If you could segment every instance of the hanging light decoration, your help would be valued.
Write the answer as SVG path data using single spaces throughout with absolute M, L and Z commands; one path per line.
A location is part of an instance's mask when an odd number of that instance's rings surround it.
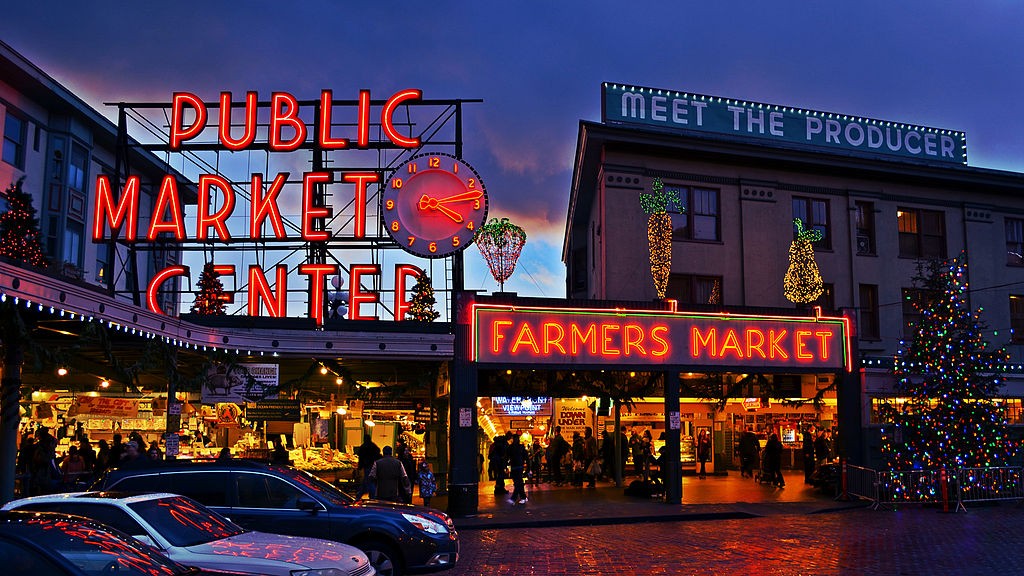
M 660 178 L 655 178 L 652 184 L 652 189 L 651 193 L 641 192 L 640 197 L 640 204 L 645 213 L 649 215 L 647 225 L 647 232 L 649 248 L 650 269 L 658 298 L 664 298 L 671 270 L 672 248 L 672 223 L 668 211 L 669 205 L 675 205 L 679 212 L 683 211 L 677 190 L 671 189 L 666 190 Z
M 526 242 L 526 233 L 522 228 L 511 223 L 508 218 L 492 218 L 490 222 L 480 227 L 475 234 L 474 240 L 486 262 L 494 278 L 503 292 L 504 282 L 512 275 L 521 252 Z
M 815 229 L 804 229 L 802 221 L 798 218 L 793 221 L 796 227 L 797 235 L 791 244 L 789 251 L 789 267 L 784 278 L 784 293 L 787 299 L 795 303 L 809 303 L 818 299 L 824 291 L 823 281 L 815 260 L 813 243 L 821 240 L 823 236 L 821 232 Z

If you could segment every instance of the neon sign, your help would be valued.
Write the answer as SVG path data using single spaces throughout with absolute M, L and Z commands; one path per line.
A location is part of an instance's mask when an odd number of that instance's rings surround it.
M 139 175 L 127 174 L 119 190 L 106 173 L 97 176 L 93 202 L 92 238 L 94 242 L 116 241 L 129 246 L 145 243 L 178 244 L 188 243 L 251 244 L 295 240 L 326 243 L 339 236 L 327 229 L 335 209 L 327 199 L 353 209 L 348 239 L 377 241 L 367 236 L 369 186 L 383 182 L 385 175 L 378 170 L 320 170 L 305 172 L 295 179 L 291 173 L 251 174 L 242 182 L 233 182 L 221 174 L 199 174 L 195 186 L 197 196 L 194 216 L 187 226 L 180 176 L 168 173 L 157 182 L 143 182 Z M 191 92 L 175 92 L 169 105 L 170 117 L 165 150 L 176 152 L 211 149 L 210 138 L 216 138 L 212 148 L 234 152 L 257 149 L 286 153 L 305 148 L 318 150 L 417 149 L 421 139 L 412 133 L 408 120 L 397 121 L 399 107 L 422 102 L 422 90 L 404 88 L 382 101 L 371 101 L 370 90 L 361 90 L 354 101 L 336 101 L 331 90 L 322 90 L 317 101 L 301 102 L 288 92 L 273 92 L 269 102 L 260 102 L 258 93 L 249 90 L 238 103 L 231 92 L 221 92 L 218 100 L 209 104 Z M 237 280 L 248 287 L 246 312 L 251 316 L 287 317 L 289 269 L 308 283 L 308 316 L 323 324 L 326 280 L 343 272 L 341 265 L 309 262 L 290 267 L 279 265 L 266 270 L 254 265 L 239 271 Z M 381 294 L 364 289 L 364 285 L 380 286 L 381 265 L 355 263 L 348 266 L 349 319 L 378 319 L 361 311 L 361 306 L 381 303 Z M 395 264 L 393 317 L 401 321 L 409 308 L 408 286 L 424 273 L 412 264 Z M 168 282 L 191 273 L 187 266 L 176 264 L 157 271 L 146 288 L 146 304 L 150 310 L 161 314 L 158 295 Z M 298 221 L 286 227 L 282 206 L 298 205 Z M 229 230 L 228 222 L 237 214 L 246 216 L 248 227 Z M 235 265 L 217 264 L 214 270 L 230 278 L 236 274 Z M 150 208 L 141 191 L 149 184 L 157 190 Z M 335 118 L 346 107 L 355 113 L 353 118 Z M 352 128 L 345 138 L 332 131 L 335 127 Z M 374 129 L 380 127 L 380 140 L 370 140 Z
M 847 318 L 820 316 L 810 317 L 768 316 L 611 309 L 583 309 L 507 306 L 475 304 L 471 312 L 473 359 L 478 363 L 586 365 L 681 365 L 731 367 L 787 367 L 809 369 L 852 369 L 848 339 L 851 330 Z

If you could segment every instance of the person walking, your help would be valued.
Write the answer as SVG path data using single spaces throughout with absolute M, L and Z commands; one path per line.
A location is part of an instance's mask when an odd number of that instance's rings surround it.
M 513 483 L 513 490 L 511 499 L 514 504 L 525 504 L 527 501 L 524 484 L 524 477 L 526 462 L 528 457 L 525 448 L 522 444 L 519 436 L 514 434 L 510 437 L 511 443 L 508 449 L 508 457 L 510 472 Z
M 509 493 L 505 487 L 506 469 L 508 465 L 507 459 L 508 439 L 506 435 L 496 435 L 488 453 L 489 467 L 494 483 L 494 495 L 501 495 Z
M 403 439 L 399 438 L 396 443 L 395 456 L 403 465 L 405 469 L 407 477 L 411 480 L 417 477 L 417 471 L 415 461 L 411 450 Z M 404 503 L 412 503 L 412 492 L 410 489 L 405 495 Z
M 561 486 L 564 482 L 564 468 L 563 461 L 565 457 L 570 451 L 570 447 L 568 443 L 562 435 L 560 426 L 555 426 L 553 435 L 550 441 L 550 450 L 551 454 L 548 458 L 548 465 L 550 470 L 552 481 L 555 486 Z
M 816 466 L 815 451 L 815 441 L 813 428 L 809 425 L 803 428 L 801 436 L 802 442 L 802 453 L 804 464 L 805 484 L 811 484 L 814 471 Z
M 80 454 L 77 446 L 70 446 L 67 454 L 61 462 L 60 467 L 62 478 L 62 490 L 72 490 L 78 485 L 85 486 L 86 463 Z
M 423 506 L 430 506 L 430 502 L 436 491 L 436 481 L 431 469 L 430 463 L 424 460 L 419 465 L 417 475 L 417 483 L 419 487 L 419 493 L 423 501 Z
M 706 429 L 701 429 L 698 434 L 696 445 L 697 458 L 699 462 L 698 478 L 702 479 L 706 479 L 706 464 L 711 456 L 711 441 Z
M 393 450 L 391 446 L 384 446 L 381 458 L 375 460 L 366 477 L 375 484 L 375 492 L 378 499 L 402 503 L 405 499 L 405 493 L 411 491 L 411 485 L 402 462 L 393 456 Z
M 777 487 L 784 487 L 785 483 L 781 473 L 781 466 L 783 446 L 777 434 L 773 432 L 769 437 L 765 447 L 765 457 L 764 459 L 765 473 L 768 480 Z
M 753 469 L 758 460 L 760 449 L 758 440 L 751 427 L 747 426 L 745 431 L 741 434 L 738 449 L 740 455 L 741 471 L 741 476 L 745 478 L 751 478 L 754 476 Z
M 539 438 L 534 438 L 529 451 L 528 460 L 528 475 L 533 486 L 537 486 L 541 483 L 542 469 L 542 461 L 544 457 L 544 450 L 540 443 Z
M 583 469 L 588 482 L 587 487 L 592 488 L 596 487 L 596 478 L 600 473 L 594 465 L 599 456 L 597 440 L 594 436 L 593 429 L 589 426 L 585 428 L 583 443 Z
M 368 474 L 373 465 L 381 456 L 381 450 L 372 440 L 371 435 L 367 434 L 364 437 L 364 442 L 357 448 L 357 473 L 359 477 L 356 480 L 359 485 L 355 498 L 360 500 L 363 494 L 367 494 L 371 499 L 376 497 L 375 488 L 374 484 L 368 480 Z

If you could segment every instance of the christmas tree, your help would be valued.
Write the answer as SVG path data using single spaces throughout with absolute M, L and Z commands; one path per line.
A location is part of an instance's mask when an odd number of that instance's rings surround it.
M 678 191 L 671 189 L 666 190 L 660 178 L 655 178 L 652 184 L 652 189 L 651 193 L 641 192 L 640 197 L 641 207 L 648 216 L 647 229 L 650 266 L 652 277 L 658 298 L 664 298 L 671 270 L 672 248 L 672 222 L 667 210 L 673 204 L 682 212 Z
M 219 278 L 220 274 L 214 270 L 214 263 L 206 263 L 198 281 L 199 292 L 191 309 L 193 313 L 206 316 L 225 315 L 225 307 L 226 297 L 223 285 Z
M 406 314 L 406 320 L 422 322 L 431 322 L 437 319 L 440 314 L 433 308 L 436 302 L 431 280 L 425 273 L 419 275 L 416 283 L 412 289 L 412 296 L 410 302 L 410 306 Z
M 16 183 L 10 185 L 4 194 L 8 208 L 6 212 L 0 214 L 0 256 L 5 256 L 19 263 L 23 263 L 38 268 L 45 268 L 49 263 L 43 251 L 38 219 L 29 193 L 23 191 L 22 186 L 23 179 L 19 179 Z
M 882 418 L 894 425 L 883 430 L 883 452 L 892 470 L 928 470 L 1007 466 L 1016 453 L 1017 445 L 1008 435 L 1008 427 L 1003 412 L 994 400 L 1008 356 L 1004 348 L 991 349 L 983 334 L 986 325 L 980 320 L 980 309 L 975 313 L 969 309 L 966 254 L 958 258 L 919 267 L 917 284 L 923 287 L 920 297 L 913 303 L 920 316 L 911 339 L 902 343 L 895 359 L 894 372 L 897 394 L 905 400 L 883 407 Z M 973 475 L 972 482 L 985 482 L 984 475 Z
M 820 240 L 822 236 L 820 231 L 813 229 L 803 229 L 803 222 L 799 219 L 793 219 L 797 232 L 797 237 L 792 241 L 789 251 L 789 267 L 784 278 L 784 293 L 787 299 L 795 303 L 809 303 L 818 299 L 823 291 L 823 282 L 815 260 L 813 243 Z

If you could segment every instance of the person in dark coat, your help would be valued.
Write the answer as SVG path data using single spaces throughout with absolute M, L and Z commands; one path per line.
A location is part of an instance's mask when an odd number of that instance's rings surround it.
M 815 443 L 813 429 L 809 426 L 805 426 L 802 432 L 802 453 L 804 461 L 805 484 L 811 484 L 816 464 L 815 453 Z
M 711 440 L 707 431 L 702 429 L 698 434 L 696 442 L 696 454 L 699 464 L 698 476 L 701 480 L 706 478 L 706 463 L 711 457 Z
M 781 473 L 781 466 L 783 446 L 777 434 L 772 432 L 765 446 L 765 454 L 764 463 L 766 476 L 771 483 L 778 487 L 783 487 L 785 483 Z
M 367 477 L 375 485 L 377 498 L 394 502 L 403 502 L 405 498 L 404 493 L 411 491 L 410 481 L 403 465 L 398 459 L 393 456 L 393 450 L 391 446 L 385 446 L 382 453 L 382 457 L 375 461 L 371 467 Z
M 490 448 L 488 456 L 489 464 L 489 469 L 494 480 L 494 495 L 502 495 L 508 492 L 505 486 L 505 481 L 507 462 L 507 456 L 508 440 L 505 435 L 496 435 L 494 441 Z
M 356 499 L 360 499 L 364 493 L 369 495 L 370 498 L 375 498 L 376 496 L 374 483 L 368 479 L 368 474 L 373 465 L 381 456 L 381 450 L 372 440 L 371 436 L 368 434 L 364 436 L 364 441 L 357 450 L 357 472 L 360 476 L 359 480 L 359 487 L 356 495 Z
M 550 441 L 550 455 L 548 458 L 548 465 L 551 477 L 554 485 L 559 486 L 564 483 L 563 460 L 566 454 L 570 452 L 570 447 L 568 443 L 561 433 L 561 426 L 555 426 L 554 433 Z
M 527 459 L 527 453 L 518 435 L 513 434 L 510 439 L 511 443 L 508 449 L 508 457 L 511 476 L 514 486 L 511 499 L 514 504 L 525 504 L 527 500 L 524 484 L 525 467 Z
M 410 480 L 417 478 L 417 473 L 415 460 L 410 449 L 404 440 L 400 439 L 396 443 L 395 455 L 402 464 L 405 469 L 406 475 Z M 404 494 L 405 498 L 404 503 L 412 503 L 412 494 L 410 490 L 408 493 Z
M 741 476 L 753 478 L 753 469 L 758 460 L 760 449 L 759 443 L 757 437 L 749 425 L 740 437 L 738 449 L 740 455 L 741 471 Z

